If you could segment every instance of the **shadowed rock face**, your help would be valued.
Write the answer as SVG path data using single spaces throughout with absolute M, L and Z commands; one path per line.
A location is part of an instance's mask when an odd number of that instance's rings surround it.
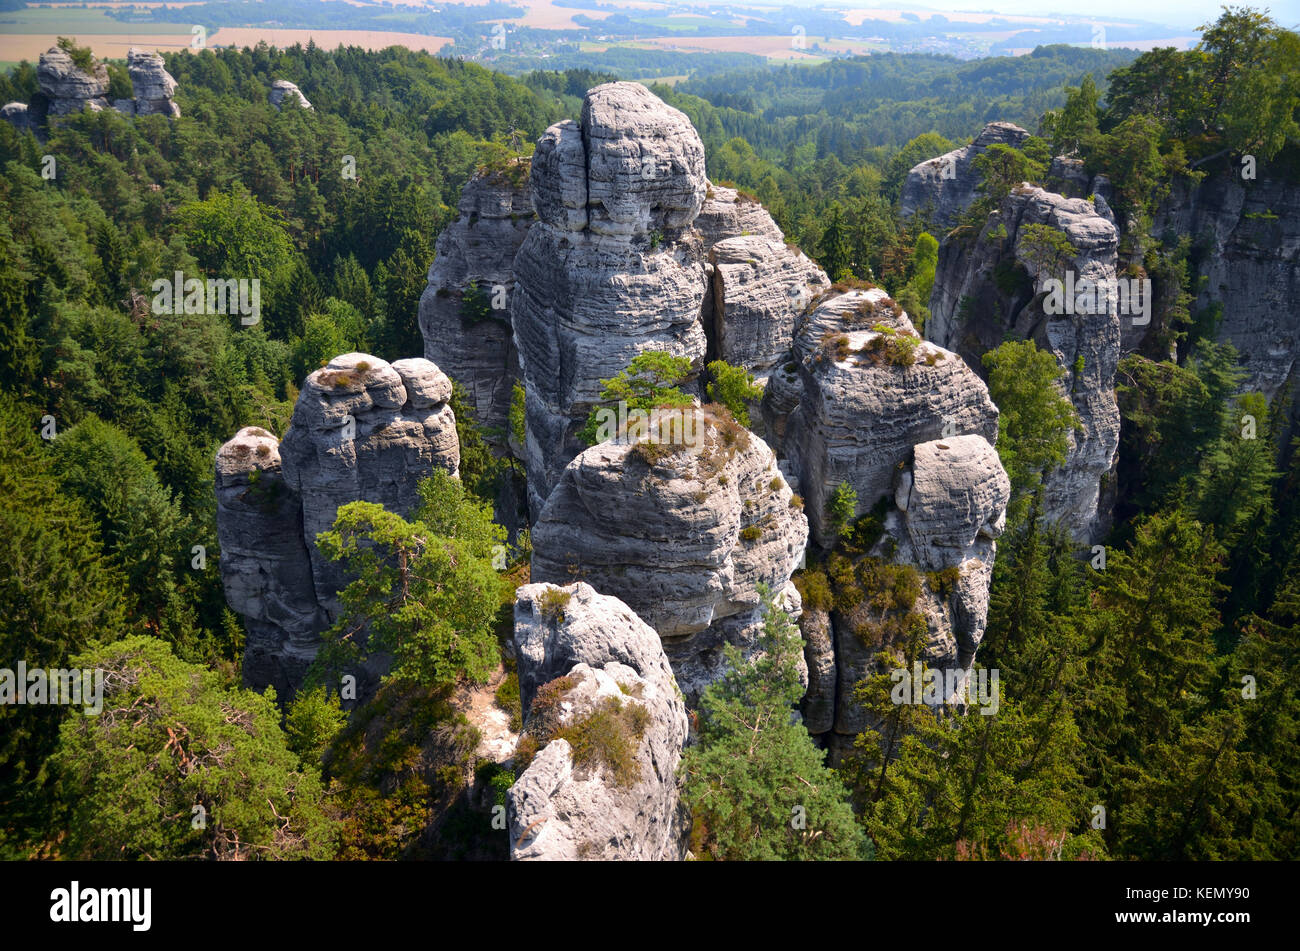
M 19 132 L 28 131 L 35 131 L 37 124 L 36 118 L 29 109 L 27 104 L 15 101 L 6 104 L 0 108 L 0 119 L 13 125 Z
M 1007 122 L 990 122 L 971 144 L 918 164 L 910 170 L 904 182 L 900 198 L 900 212 L 905 217 L 927 212 L 932 225 L 942 228 L 951 227 L 975 201 L 981 179 L 973 164 L 974 159 L 995 144 L 1019 147 L 1031 135 L 1028 131 Z
M 706 407 L 682 414 L 697 421 L 685 430 L 699 435 L 690 448 L 625 440 L 610 441 L 588 449 L 569 464 L 533 528 L 532 579 L 564 583 L 579 577 L 603 592 L 618 596 L 659 633 L 682 690 L 691 702 L 722 672 L 722 643 L 736 643 L 746 655 L 754 652 L 761 627 L 759 583 L 785 595 L 791 613 L 798 614 L 798 596 L 788 580 L 803 558 L 808 524 L 766 443 Z
M 221 553 L 222 578 L 228 604 L 244 618 L 247 636 L 244 658 L 244 680 L 254 686 L 272 685 L 281 697 L 292 691 L 305 674 L 319 646 L 319 632 L 326 626 L 325 614 L 317 600 L 308 551 L 301 529 L 301 503 L 298 494 L 284 482 L 279 442 L 271 433 L 257 427 L 247 427 L 219 449 L 216 459 L 217 530 Z
M 249 621 L 250 644 L 245 663 L 245 682 L 294 690 L 316 653 L 319 633 L 336 618 L 338 590 L 346 583 L 340 567 L 324 558 L 315 547 L 316 535 L 332 527 L 338 508 L 351 501 L 377 502 L 405 517 L 418 504 L 418 483 L 439 468 L 456 475 L 459 464 L 459 447 L 449 400 L 451 383 L 434 364 L 420 357 L 388 363 L 368 354 L 344 354 L 307 378 L 299 396 L 289 430 L 281 443 L 262 429 L 246 428 L 217 452 L 218 531 L 222 549 L 222 570 L 228 604 Z
M 508 792 L 512 859 L 521 860 L 570 860 L 581 858 L 632 860 L 679 860 L 685 855 L 685 830 L 680 818 L 676 769 L 689 731 L 685 708 L 657 634 L 625 604 L 580 582 L 561 588 L 548 584 L 528 584 L 516 591 L 514 635 L 526 729 L 540 729 L 533 705 L 538 688 L 563 676 L 570 684 L 556 704 L 555 726 L 578 724 L 599 706 L 615 701 L 625 708 L 641 708 L 649 715 L 640 740 L 628 736 L 634 751 L 632 776 L 619 778 L 606 765 L 575 763 L 572 746 L 562 737 L 547 742 Z
M 59 116 L 82 112 L 86 110 L 97 111 L 108 107 L 106 96 L 110 84 L 106 65 L 97 62 L 89 73 L 75 66 L 68 53 L 57 47 L 52 47 L 40 56 L 37 72 L 39 87 L 48 100 L 48 115 Z
M 1064 384 L 1082 428 L 1072 434 L 1066 463 L 1048 477 L 1045 487 L 1045 512 L 1049 519 L 1062 521 L 1081 541 L 1097 537 L 1110 518 L 1102 498 L 1102 487 L 1115 466 L 1120 423 L 1114 388 L 1121 341 L 1121 324 L 1141 320 L 1141 315 L 1121 315 L 1115 299 L 1108 300 L 1093 313 L 1049 314 L 1045 287 L 1048 280 L 1066 281 L 1068 271 L 1075 287 L 1084 281 L 1102 283 L 1117 279 L 1118 230 L 1093 203 L 1026 186 L 1013 190 L 974 242 L 951 239 L 941 246 L 926 336 L 959 352 L 975 367 L 981 354 L 997 346 L 1009 332 L 1035 341 L 1040 348 L 1052 351 L 1064 372 Z M 1070 253 L 1043 253 L 1041 247 L 1044 227 L 1064 238 Z
M 505 431 L 518 364 L 509 317 L 509 301 L 514 291 L 513 261 L 535 217 L 527 181 L 529 162 L 525 158 L 501 171 L 481 170 L 463 187 L 456 220 L 445 229 L 437 240 L 437 256 L 429 270 L 428 283 L 419 304 L 419 324 L 425 343 L 425 356 L 466 389 L 482 429 Z M 468 306 L 465 295 L 473 289 Z
M 1258 180 L 1243 181 L 1241 164 L 1233 163 L 1224 171 L 1213 171 L 1194 189 L 1178 184 L 1157 214 L 1153 232 L 1197 235 L 1209 244 L 1200 258 L 1199 273 L 1207 278 L 1198 288 L 1194 309 L 1222 306 L 1216 337 L 1235 346 L 1248 377 L 1243 386 L 1272 399 L 1286 386 L 1300 383 L 1300 256 L 1300 186 L 1267 163 L 1260 163 Z M 1141 342 L 1125 328 L 1126 349 Z M 1294 433 L 1300 401 L 1292 400 L 1292 428 Z M 1287 445 L 1285 435 L 1277 444 Z

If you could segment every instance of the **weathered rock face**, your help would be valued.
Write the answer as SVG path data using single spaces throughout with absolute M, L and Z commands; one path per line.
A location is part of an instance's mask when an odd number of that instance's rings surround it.
M 1003 532 L 1010 485 L 995 450 L 998 414 L 983 383 L 957 354 L 919 339 L 905 313 L 881 289 L 835 289 L 822 298 L 802 320 L 787 366 L 771 376 L 762 408 L 771 431 L 784 434 L 785 467 L 804 495 L 813 538 L 825 549 L 834 544 L 836 531 L 826 509 L 836 487 L 843 481 L 856 491 L 860 515 L 884 500 L 883 532 L 867 556 L 876 564 L 917 571 L 915 613 L 925 624 L 924 659 L 932 668 L 969 669 L 985 628 L 996 537 Z M 810 603 L 801 620 L 810 683 L 801 708 L 809 733 L 820 735 L 835 761 L 852 746 L 853 736 L 872 724 L 854 697 L 855 684 L 876 672 L 877 653 L 901 645 L 882 641 L 882 612 L 874 602 L 880 580 L 873 569 L 858 579 L 869 593 L 860 603 Z M 863 566 L 845 563 L 855 573 Z
M 884 532 L 870 554 L 874 559 L 916 569 L 916 599 L 909 609 L 924 621 L 923 662 L 939 671 L 969 671 L 985 631 L 997 538 L 1003 531 L 1011 486 L 994 449 L 980 434 L 970 434 L 919 443 L 897 475 L 893 506 L 884 513 Z M 902 642 L 877 640 L 872 631 L 883 615 L 872 594 L 864 601 L 840 610 L 813 609 L 800 622 L 806 641 L 805 653 L 812 675 L 803 708 L 809 733 L 821 734 L 836 763 L 862 730 L 877 725 L 853 695 L 858 682 L 879 672 L 877 653 L 882 650 L 900 651 Z
M 928 213 L 930 222 L 937 227 L 950 227 L 975 202 L 981 178 L 971 163 L 994 143 L 1018 147 L 1031 135 L 1028 131 L 1007 122 L 990 122 L 971 144 L 919 164 L 910 170 L 901 190 L 900 211 L 905 218 L 920 213 Z
M 57 47 L 53 47 L 41 55 L 37 69 L 37 76 L 41 91 L 48 100 L 48 115 L 61 116 L 89 110 L 98 111 L 108 107 L 106 96 L 109 85 L 107 67 L 102 63 L 95 62 L 93 70 L 87 72 L 76 66 L 67 52 Z
M 415 357 L 390 364 L 367 354 L 351 353 L 334 358 L 326 367 L 312 373 L 302 386 L 289 429 L 281 447 L 285 480 L 301 499 L 304 537 L 312 539 L 333 525 L 339 506 L 361 499 L 382 504 L 389 510 L 407 516 L 417 500 L 417 483 L 438 467 L 456 476 L 459 465 L 459 449 L 453 412 L 447 402 L 451 394 L 450 380 L 432 363 Z M 309 549 L 318 597 L 331 614 L 337 609 L 336 592 L 346 583 L 340 566 L 323 558 L 313 544 Z
M 601 381 L 618 374 L 642 351 L 657 350 L 688 358 L 699 369 L 707 359 L 722 358 L 764 377 L 786 352 L 797 314 L 828 281 L 810 260 L 786 245 L 779 229 L 757 202 L 706 181 L 702 142 L 687 118 L 635 83 L 610 83 L 590 90 L 584 103 L 581 123 L 560 122 L 543 134 L 532 160 L 531 192 L 539 220 L 530 229 L 513 264 L 517 286 L 511 297 L 511 319 L 526 391 L 527 463 L 531 509 L 536 516 L 567 462 L 584 448 L 574 436 L 600 395 Z
M 520 860 L 620 859 L 625 860 L 679 860 L 685 855 L 685 834 L 680 818 L 676 769 L 689 731 L 685 708 L 657 634 L 625 604 L 580 582 L 561 588 L 548 584 L 529 584 L 518 589 L 515 610 L 515 642 L 526 728 L 539 728 L 532 707 L 539 687 L 565 676 L 571 684 L 558 701 L 554 727 L 578 723 L 602 705 L 614 702 L 625 708 L 641 708 L 648 715 L 642 736 L 636 740 L 633 775 L 621 779 L 604 764 L 576 764 L 570 743 L 557 737 L 544 745 L 508 792 L 512 859 Z
M 332 527 L 339 506 L 358 500 L 375 502 L 406 516 L 418 502 L 418 483 L 439 467 L 455 475 L 459 465 L 459 447 L 450 406 L 451 381 L 433 364 L 419 357 L 388 363 L 370 355 L 353 353 L 339 356 L 307 379 L 300 393 L 289 430 L 281 443 L 264 430 L 245 429 L 219 450 L 217 458 L 218 531 L 222 546 L 222 570 L 228 604 L 249 621 L 250 641 L 245 667 L 246 683 L 294 690 L 317 652 L 319 632 L 336 619 L 338 590 L 346 583 L 340 567 L 321 556 L 314 543 L 318 533 Z
M 286 99 L 294 99 L 301 108 L 309 110 L 313 108 L 310 102 L 295 83 L 287 80 L 274 80 L 269 93 L 269 103 L 277 109 L 281 108 Z
M 792 344 L 796 320 L 815 296 L 831 286 L 824 272 L 798 250 L 785 245 L 782 237 L 774 239 L 753 235 L 723 239 L 712 246 L 708 259 L 713 268 L 712 329 L 718 357 L 733 365 L 746 367 L 764 382 L 776 364 L 783 362 Z
M 997 414 L 983 383 L 958 356 L 936 345 L 920 341 L 904 313 L 879 288 L 836 295 L 818 306 L 804 321 L 793 355 L 797 368 L 797 406 L 784 426 L 786 455 L 804 496 L 813 537 L 825 548 L 833 542 L 834 529 L 827 521 L 826 507 L 839 483 L 846 482 L 856 491 L 861 512 L 870 509 L 880 498 L 892 494 L 896 473 L 917 444 L 945 435 L 979 434 L 992 443 L 997 438 Z M 894 336 L 913 338 L 912 362 L 906 366 L 881 348 Z M 772 398 L 787 397 L 793 382 L 785 373 Z
M 681 233 L 698 214 L 706 192 L 703 146 L 688 119 L 636 83 L 610 83 L 591 89 L 584 102 L 581 127 L 568 120 L 550 128 L 539 142 L 532 163 L 532 191 L 539 221 L 531 228 L 514 262 L 516 288 L 511 301 L 511 318 L 526 390 L 527 464 L 531 507 L 536 514 L 567 462 L 583 448 L 574 435 L 599 397 L 602 379 L 613 377 L 643 350 L 661 350 L 702 365 L 707 343 L 700 319 L 707 283 L 697 245 Z
M 509 301 L 514 289 L 513 260 L 535 218 L 527 179 L 529 168 L 526 158 L 499 170 L 480 170 L 464 187 L 458 207 L 458 218 L 439 235 L 437 251 L 419 307 L 419 324 L 425 343 L 425 356 L 466 389 L 482 429 L 505 431 L 514 382 L 519 374 L 509 315 Z
M 1082 428 L 1071 435 L 1071 447 L 1064 466 L 1051 474 L 1045 486 L 1045 513 L 1050 519 L 1062 521 L 1078 539 L 1095 538 L 1105 527 L 1109 513 L 1099 507 L 1102 484 L 1114 467 L 1119 437 L 1119 414 L 1113 388 L 1120 351 L 1121 322 L 1142 322 L 1141 313 L 1121 316 L 1115 295 L 1107 295 L 1089 309 L 1071 305 L 1072 313 L 1045 313 L 1056 308 L 1045 290 L 1048 280 L 1060 281 L 1072 304 L 1076 295 L 1069 290 L 1089 281 L 1095 287 L 1116 280 L 1118 233 L 1114 224 L 1085 199 L 1071 199 L 1035 187 L 1015 188 L 974 241 L 951 239 L 941 246 L 926 337 L 956 350 L 974 367 L 983 353 L 998 346 L 1009 331 L 1053 352 L 1065 373 L 1065 386 Z M 1056 247 L 1051 235 L 1063 237 L 1066 243 Z
M 1222 314 L 1217 333 L 1218 341 L 1233 343 L 1249 376 L 1242 388 L 1261 392 L 1271 400 L 1286 385 L 1300 382 L 1300 265 L 1300 183 L 1289 181 L 1261 161 L 1258 180 L 1242 180 L 1242 165 L 1230 164 L 1226 170 L 1212 171 L 1196 189 L 1176 188 L 1156 216 L 1153 233 L 1193 234 L 1208 242 L 1203 254 L 1199 256 L 1199 275 L 1207 278 L 1198 290 L 1194 310 L 1221 304 Z M 1300 409 L 1300 401 L 1293 401 L 1292 420 Z M 1125 345 L 1137 344 L 1126 332 Z
M 317 600 L 308 551 L 301 530 L 300 497 L 284 481 L 278 440 L 270 433 L 257 427 L 247 427 L 220 448 L 216 458 L 217 522 L 222 578 L 228 604 L 244 617 L 247 634 L 244 662 L 245 681 L 256 686 L 272 685 L 282 697 L 302 680 L 317 650 L 326 618 Z
M 134 113 L 138 115 L 148 115 L 159 114 L 177 118 L 180 114 L 179 106 L 171 100 L 176 87 L 175 79 L 165 70 L 162 57 L 158 53 L 135 48 L 128 50 L 128 70 L 132 82 L 134 97 Z
M 755 650 L 761 627 L 760 582 L 786 597 L 790 613 L 798 615 L 798 596 L 788 579 L 803 558 L 808 523 L 765 442 L 707 408 L 682 411 L 687 438 L 674 445 L 665 440 L 617 439 L 587 449 L 569 464 L 533 528 L 532 579 L 560 583 L 581 577 L 599 590 L 620 597 L 659 633 L 681 688 L 691 702 L 722 672 L 724 642 L 736 643 L 747 656 Z M 659 434 L 658 421 L 674 418 L 670 413 L 652 416 L 649 434 Z

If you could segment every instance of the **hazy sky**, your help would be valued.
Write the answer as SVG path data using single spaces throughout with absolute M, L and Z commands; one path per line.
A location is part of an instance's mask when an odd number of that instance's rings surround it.
M 1174 26 L 1191 28 L 1217 18 L 1222 6 L 1222 0 L 919 0 L 915 5 L 938 11 L 956 10 L 1026 14 L 1060 13 L 1081 16 L 1110 16 L 1127 19 L 1137 19 Z M 1300 24 L 1300 0 L 1255 0 L 1247 5 L 1268 9 L 1275 20 L 1284 26 L 1294 28 Z M 894 5 L 883 0 L 869 0 L 864 6 L 888 7 Z M 901 2 L 896 5 L 905 8 L 908 4 Z

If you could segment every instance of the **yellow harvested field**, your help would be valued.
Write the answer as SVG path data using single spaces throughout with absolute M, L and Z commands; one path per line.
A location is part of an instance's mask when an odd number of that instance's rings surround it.
M 227 27 L 209 35 L 209 44 L 223 46 L 233 44 L 241 47 L 254 45 L 262 39 L 271 45 L 283 48 L 299 43 L 305 45 L 312 39 L 318 47 L 333 49 L 339 45 L 358 46 L 367 49 L 381 49 L 394 45 L 435 53 L 443 46 L 454 42 L 451 38 L 401 32 L 350 30 L 268 29 L 257 27 Z
M 89 46 L 97 57 L 111 59 L 124 59 L 129 48 L 136 47 L 150 50 L 169 51 L 189 49 L 190 34 L 140 34 L 121 34 L 83 35 L 78 38 L 79 45 Z M 45 52 L 55 45 L 59 36 L 55 34 L 2 34 L 0 38 L 0 61 L 15 62 L 25 59 L 34 62 Z
M 395 45 L 435 53 L 446 44 L 453 43 L 451 38 L 399 32 L 328 30 L 304 30 L 248 28 L 224 28 L 208 37 L 211 46 L 252 46 L 264 39 L 268 44 L 284 48 L 314 39 L 317 46 L 331 50 L 340 44 L 357 46 L 373 50 Z M 78 38 L 78 42 L 91 48 L 97 58 L 124 59 L 129 48 L 135 47 L 166 52 L 190 49 L 190 34 L 170 34 L 126 33 L 120 34 L 84 34 Z M 0 34 L 0 61 L 15 62 L 25 59 L 33 61 L 57 43 L 57 34 Z

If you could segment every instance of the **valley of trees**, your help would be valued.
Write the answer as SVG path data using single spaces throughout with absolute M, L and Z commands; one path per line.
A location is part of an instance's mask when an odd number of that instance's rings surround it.
M 358 573 L 321 665 L 353 658 L 348 632 L 363 619 L 396 662 L 374 698 L 357 710 L 310 684 L 288 705 L 241 687 L 242 622 L 225 607 L 218 564 L 211 465 L 218 445 L 248 424 L 283 436 L 302 378 L 335 354 L 359 349 L 389 360 L 424 352 L 415 313 L 435 244 L 470 173 L 521 152 L 553 121 L 575 115 L 584 89 L 613 77 L 582 71 L 509 77 L 466 63 L 401 50 L 255 49 L 167 55 L 183 117 L 82 114 L 58 123 L 45 143 L 0 121 L 0 566 L 0 657 L 56 667 L 80 661 L 110 670 L 103 717 L 92 721 L 53 707 L 0 706 L 0 858 L 505 858 L 509 849 L 490 817 L 514 775 L 473 761 L 476 739 L 457 692 L 498 670 L 514 586 L 527 580 L 526 540 L 503 571 L 491 554 L 504 535 L 489 519 L 503 462 L 486 450 L 463 396 L 453 400 L 464 449 L 461 483 L 432 478 L 410 520 L 361 502 L 344 507 L 321 549 Z M 892 56 L 714 76 L 655 91 L 691 116 L 705 141 L 711 178 L 751 190 L 831 277 L 875 280 L 923 323 L 941 237 L 897 215 L 906 170 L 967 140 L 989 119 L 1013 120 L 1036 133 L 1002 183 L 1041 179 L 1051 155 L 1072 151 L 1112 180 L 1128 236 L 1120 254 L 1155 279 L 1159 303 L 1146 347 L 1120 364 L 1122 430 L 1115 524 L 1100 561 L 1042 518 L 1042 478 L 1063 461 L 1073 416 L 1052 356 L 1012 338 L 986 355 L 981 368 L 1001 415 L 998 449 L 1013 486 L 979 665 L 1002 671 L 1000 714 L 930 713 L 889 702 L 889 676 L 862 681 L 857 694 L 881 719 L 835 772 L 788 712 L 800 697 L 790 659 L 798 638 L 769 610 L 766 657 L 729 675 L 706 694 L 683 771 L 697 855 L 717 859 L 878 858 L 1288 859 L 1299 855 L 1300 460 L 1289 437 L 1290 400 L 1240 392 L 1239 354 L 1214 340 L 1214 315 L 1194 310 L 1198 257 L 1189 237 L 1148 233 L 1164 195 L 1251 152 L 1300 187 L 1300 39 L 1252 11 L 1228 11 L 1190 52 L 1121 53 L 1046 47 L 1025 58 L 960 63 L 936 56 Z M 264 318 L 251 328 L 223 316 L 152 313 L 150 283 L 177 270 L 261 277 Z M 901 593 L 909 579 L 867 564 L 880 524 L 848 506 L 840 542 L 795 578 L 807 605 L 859 597 L 864 574 Z M 611 397 L 663 395 L 678 368 L 646 364 L 608 382 Z M 817 776 L 813 837 L 788 834 L 790 776 Z M 753 381 L 724 364 L 709 366 L 713 397 L 742 417 Z M 265 90 L 276 77 L 297 81 L 316 111 L 270 108 Z M 900 594 L 894 663 L 911 664 L 921 647 Z M 32 99 L 36 71 L 27 63 L 0 78 L 2 101 Z M 388 560 L 398 552 L 417 578 L 397 604 Z M 497 700 L 518 718 L 518 683 L 507 668 Z M 737 756 L 743 717 L 759 755 Z M 493 793 L 487 803 L 466 794 L 475 781 Z

